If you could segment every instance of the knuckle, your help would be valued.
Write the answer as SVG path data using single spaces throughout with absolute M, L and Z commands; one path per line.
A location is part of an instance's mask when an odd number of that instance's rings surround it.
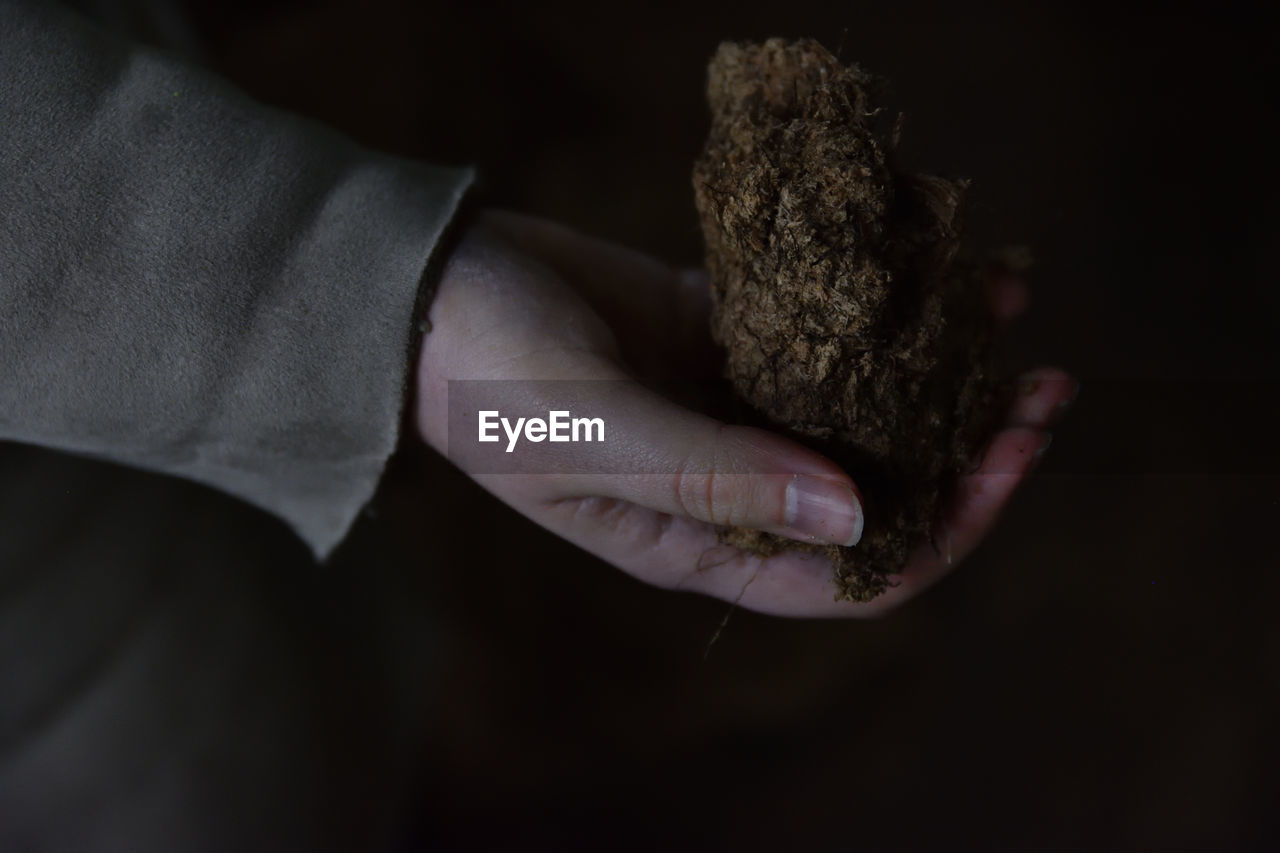
M 675 503 L 684 514 L 702 520 L 715 521 L 713 514 L 714 472 L 699 470 L 687 461 L 673 479 L 672 488 Z
M 732 455 L 725 445 L 722 426 L 717 432 L 706 451 L 693 454 L 685 460 L 673 481 L 675 501 L 685 514 L 719 525 L 743 524 L 749 514 L 749 497 L 739 488 L 742 478 L 734 476 Z

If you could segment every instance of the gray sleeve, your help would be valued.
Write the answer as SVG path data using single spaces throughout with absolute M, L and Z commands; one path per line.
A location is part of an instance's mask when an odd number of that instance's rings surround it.
M 371 496 L 396 445 L 410 380 L 410 358 L 428 280 L 423 273 L 473 176 L 471 170 L 436 167 L 372 152 L 315 123 L 256 103 L 219 78 L 161 52 L 121 42 L 56 5 L 26 0 L 0 0 L 0 438 L 41 445 L 201 482 L 240 497 L 284 519 L 324 560 Z

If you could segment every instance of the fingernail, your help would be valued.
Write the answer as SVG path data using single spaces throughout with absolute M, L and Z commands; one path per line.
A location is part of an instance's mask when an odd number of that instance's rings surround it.
M 786 521 L 788 526 L 801 533 L 827 543 L 848 546 L 856 545 L 862 535 L 864 523 L 862 508 L 857 497 L 849 487 L 841 483 L 811 475 L 798 474 L 793 477 L 786 490 Z

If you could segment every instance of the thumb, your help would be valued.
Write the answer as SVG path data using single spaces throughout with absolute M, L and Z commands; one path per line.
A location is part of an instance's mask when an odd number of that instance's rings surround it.
M 600 413 L 607 426 L 605 444 L 590 449 L 587 445 L 565 447 L 539 464 L 526 455 L 524 470 L 554 471 L 555 500 L 599 496 L 623 500 L 674 516 L 684 516 L 708 523 L 764 530 L 806 542 L 853 545 L 862 537 L 863 521 L 861 497 L 851 478 L 832 461 L 782 436 L 761 429 L 730 425 L 675 404 L 632 380 L 556 383 L 572 388 L 574 410 Z
M 861 496 L 851 479 L 830 461 L 782 437 L 763 430 L 717 423 L 708 418 L 709 423 L 683 436 L 668 434 L 654 439 L 667 445 L 672 457 L 681 458 L 670 477 L 636 480 L 627 499 L 671 515 L 685 515 L 708 523 L 759 529 L 802 541 L 852 546 L 861 539 L 864 523 Z

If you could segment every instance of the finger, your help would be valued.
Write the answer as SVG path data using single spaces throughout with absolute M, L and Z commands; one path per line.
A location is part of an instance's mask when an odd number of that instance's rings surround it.
M 687 517 L 672 516 L 623 501 L 591 497 L 580 502 L 568 502 L 534 515 L 534 519 L 614 566 L 646 582 L 667 588 L 706 594 L 760 613 L 791 617 L 856 617 L 876 612 L 866 605 L 835 600 L 834 567 L 818 554 L 792 551 L 765 558 L 720 543 L 714 527 Z
M 1051 367 L 1042 367 L 1027 372 L 1018 378 L 1015 387 L 1015 394 L 1008 417 L 1008 424 L 1041 428 L 1051 426 L 1061 418 L 1074 402 L 1079 390 L 1079 383 L 1065 371 Z
M 852 480 L 829 460 L 779 436 L 758 429 L 721 424 L 700 434 L 692 434 L 669 452 L 677 470 L 671 476 L 638 481 L 628 499 L 661 512 L 685 515 L 707 523 L 764 530 L 805 542 L 854 546 L 861 540 L 864 522 L 861 496 Z
M 485 398 L 451 400 L 451 410 L 460 413 L 458 423 L 450 423 L 450 458 L 478 479 L 482 473 L 536 475 L 534 479 L 516 480 L 509 486 L 532 498 L 553 501 L 596 496 L 627 501 L 667 514 L 713 524 L 765 530 L 807 542 L 853 545 L 861 538 L 863 522 L 861 496 L 850 477 L 831 460 L 784 437 L 764 430 L 730 425 L 675 404 L 633 381 L 615 379 L 602 382 L 482 384 L 473 390 Z M 561 411 L 600 419 L 602 441 L 524 444 L 507 448 L 490 438 L 487 445 L 461 437 L 475 434 L 466 418 L 479 411 L 526 412 Z
M 713 527 L 687 517 L 675 517 L 622 501 L 595 499 L 574 506 L 568 525 L 547 519 L 548 526 L 614 565 L 650 583 L 707 594 L 767 614 L 796 617 L 874 617 L 896 607 L 928 588 L 969 554 L 992 527 L 1012 494 L 1048 444 L 1048 432 L 1024 428 L 1009 428 L 996 435 L 977 473 L 959 479 L 939 534 L 938 550 L 926 543 L 917 548 L 894 586 L 871 602 L 855 603 L 835 599 L 833 567 L 821 554 L 791 551 L 764 558 L 720 543 Z
M 1043 430 L 1025 427 L 1010 427 L 999 432 L 993 439 L 978 470 L 971 474 L 958 478 L 935 534 L 935 542 L 923 544 L 915 549 L 897 585 L 871 603 L 877 611 L 892 608 L 913 597 L 936 582 L 969 554 L 992 528 L 1012 495 L 1049 446 L 1052 435 Z
M 826 557 L 814 552 L 787 551 L 766 558 L 721 546 L 705 555 L 698 570 L 686 576 L 678 588 L 704 593 L 734 602 L 747 609 L 775 616 L 812 618 L 851 618 L 875 616 L 882 611 L 871 602 L 856 603 L 837 598 L 834 568 Z M 724 555 L 726 550 L 732 550 L 734 554 Z

